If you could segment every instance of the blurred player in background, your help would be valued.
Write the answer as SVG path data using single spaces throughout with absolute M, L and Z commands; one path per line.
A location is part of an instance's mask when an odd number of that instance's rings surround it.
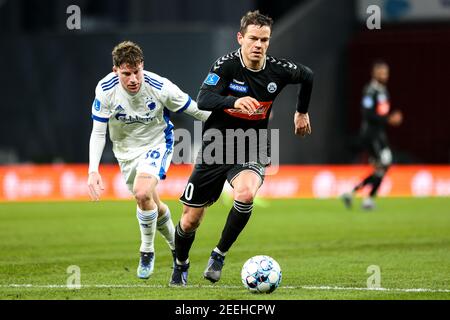
M 343 193 L 342 198 L 346 207 L 351 209 L 353 197 L 357 191 L 368 185 L 372 186 L 368 197 L 364 199 L 362 205 L 363 209 L 370 210 L 374 208 L 375 204 L 374 200 L 378 190 L 387 171 L 392 162 L 392 154 L 388 144 L 387 136 L 385 130 L 386 125 L 399 126 L 402 122 L 403 116 L 399 110 L 391 112 L 389 94 L 386 87 L 389 77 L 389 67 L 387 63 L 381 60 L 376 60 L 372 67 L 372 78 L 370 82 L 364 89 L 362 103 L 362 124 L 360 134 L 361 141 L 364 149 L 369 153 L 370 161 L 374 167 L 374 171 L 362 181 L 354 187 L 350 193 Z
M 263 139 L 260 130 L 267 130 L 272 103 L 284 87 L 289 84 L 301 84 L 297 100 L 297 110 L 294 115 L 295 134 L 303 136 L 311 133 L 310 121 L 307 113 L 313 84 L 313 72 L 305 66 L 284 59 L 280 59 L 267 55 L 273 22 L 271 18 L 254 11 L 246 14 L 241 20 L 241 26 L 236 38 L 241 48 L 218 59 L 214 64 L 202 85 L 197 99 L 200 109 L 212 111 L 211 115 L 205 124 L 203 134 L 203 145 L 200 154 L 201 164 L 198 159 L 184 192 L 180 199 L 183 204 L 183 213 L 175 231 L 176 263 L 170 281 L 171 285 L 184 286 L 187 282 L 189 263 L 189 252 L 194 240 L 196 231 L 205 213 L 205 208 L 213 204 L 220 196 L 226 180 L 233 188 L 234 200 L 217 246 L 212 251 L 203 276 L 211 282 L 216 282 L 220 279 L 225 257 L 228 251 L 246 225 L 251 215 L 256 194 L 263 182 L 267 163 L 263 158 L 270 158 L 270 150 L 267 142 L 261 143 L 239 145 L 230 135 L 234 135 L 236 131 L 244 133 L 254 131 L 260 143 Z M 215 141 L 210 139 L 209 132 L 218 132 L 225 138 L 223 145 L 216 144 L 221 150 L 223 157 L 231 153 L 236 156 L 232 161 L 208 163 L 202 151 L 209 149 Z M 239 154 L 246 154 L 245 159 L 235 159 Z
M 129 189 L 133 193 L 137 203 L 137 214 L 141 235 L 140 258 L 136 276 L 143 279 L 149 278 L 153 271 L 155 258 L 154 249 L 154 241 L 156 228 L 163 235 L 174 255 L 174 227 L 168 206 L 160 201 L 156 189 L 159 180 L 164 179 L 171 162 L 174 141 L 173 126 L 170 120 L 170 111 L 179 113 L 184 112 L 202 121 L 207 119 L 209 112 L 198 110 L 196 102 L 169 80 L 158 75 L 144 70 L 144 57 L 141 48 L 133 42 L 126 41 L 117 45 L 112 51 L 113 71 L 99 81 L 95 91 L 95 99 L 92 106 L 93 129 L 90 137 L 89 152 L 89 170 L 88 185 L 90 197 L 97 202 L 104 188 L 99 171 L 99 164 L 105 144 L 105 137 L 108 124 L 110 137 L 113 144 L 113 152 L 119 163 L 121 172 Z

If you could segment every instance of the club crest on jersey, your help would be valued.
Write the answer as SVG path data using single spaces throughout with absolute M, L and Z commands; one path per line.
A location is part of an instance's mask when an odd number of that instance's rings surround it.
M 269 93 L 273 93 L 277 90 L 277 86 L 275 82 L 270 82 L 267 87 L 267 89 Z
M 204 84 L 209 85 L 216 85 L 220 79 L 220 78 L 217 74 L 213 73 L 209 73 L 204 81 Z
M 95 99 L 93 103 L 93 107 L 96 112 L 97 110 L 97 112 L 101 110 L 101 104 L 99 100 L 97 99 Z
M 146 115 L 148 116 L 156 109 L 157 105 L 154 101 L 152 97 L 150 96 L 149 96 L 145 98 L 145 104 L 148 109 L 148 113 Z
M 242 93 L 247 93 L 248 89 L 248 86 L 243 85 L 232 82 L 232 83 L 229 84 L 229 88 L 230 90 Z

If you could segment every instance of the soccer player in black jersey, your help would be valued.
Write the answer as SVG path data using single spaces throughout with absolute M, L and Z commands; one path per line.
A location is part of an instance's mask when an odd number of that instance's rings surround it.
M 367 185 L 371 185 L 370 196 L 364 199 L 362 205 L 363 209 L 370 210 L 375 206 L 374 199 L 385 175 L 392 161 L 392 154 L 389 147 L 385 130 L 386 124 L 393 126 L 400 126 L 403 117 L 401 112 L 397 110 L 390 113 L 390 101 L 388 92 L 386 87 L 389 77 L 389 67 L 387 63 L 381 60 L 377 60 L 372 67 L 372 80 L 364 89 L 362 103 L 362 124 L 360 134 L 361 141 L 364 149 L 369 153 L 370 159 L 374 167 L 374 171 L 362 181 L 354 187 L 351 193 L 343 193 L 342 198 L 347 208 L 351 208 L 354 194 Z
M 189 251 L 206 208 L 219 198 L 226 180 L 233 187 L 234 201 L 216 248 L 212 252 L 203 276 L 212 282 L 219 281 L 226 254 L 249 220 L 253 207 L 253 201 L 259 188 L 263 183 L 265 168 L 270 158 L 269 143 L 259 143 L 266 138 L 263 133 L 267 128 L 273 101 L 287 84 L 302 84 L 298 94 L 297 109 L 294 116 L 295 134 L 302 136 L 312 133 L 307 111 L 312 90 L 313 72 L 307 67 L 288 60 L 275 58 L 266 54 L 270 40 L 273 19 L 254 11 L 242 16 L 240 30 L 236 36 L 241 48 L 220 58 L 215 62 L 200 89 L 197 100 L 200 109 L 212 111 L 203 131 L 203 144 L 193 171 L 180 200 L 183 204 L 183 212 L 175 232 L 176 262 L 170 281 L 170 285 L 186 285 L 189 265 Z M 235 137 L 250 132 L 255 133 L 258 143 L 235 143 Z M 210 160 L 205 152 L 213 146 L 215 150 L 214 161 Z M 216 133 L 222 134 L 225 139 L 220 142 Z

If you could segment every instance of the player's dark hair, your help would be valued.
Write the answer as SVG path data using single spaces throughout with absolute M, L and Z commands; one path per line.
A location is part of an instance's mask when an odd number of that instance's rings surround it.
M 372 62 L 372 70 L 373 70 L 378 67 L 383 66 L 387 66 L 387 67 L 389 66 L 387 62 L 385 60 L 381 59 L 377 59 Z
M 271 30 L 273 23 L 273 19 L 267 16 L 260 13 L 258 9 L 254 11 L 250 11 L 245 14 L 241 19 L 240 28 L 240 32 L 243 36 L 247 30 L 248 25 L 254 25 L 262 27 L 263 26 L 268 26 Z
M 142 62 L 144 61 L 144 57 L 142 49 L 137 44 L 130 41 L 123 41 L 114 47 L 112 52 L 113 66 L 119 67 L 124 63 L 134 67 L 138 66 Z

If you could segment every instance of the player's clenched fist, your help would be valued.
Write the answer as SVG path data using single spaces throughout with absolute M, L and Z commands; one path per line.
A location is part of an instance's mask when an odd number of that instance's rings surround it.
M 403 115 L 401 111 L 397 110 L 393 112 L 389 115 L 388 119 L 388 123 L 393 126 L 398 126 L 402 123 L 403 119 Z
M 260 103 L 255 98 L 248 96 L 237 99 L 234 104 L 234 109 L 240 109 L 247 112 L 248 114 L 252 114 L 260 107 Z
M 99 201 L 100 197 L 101 194 L 104 189 L 104 187 L 100 174 L 97 172 L 90 172 L 89 175 L 87 185 L 88 183 L 88 192 L 90 196 L 92 201 Z
M 308 113 L 302 114 L 304 113 L 295 112 L 294 120 L 295 130 L 295 134 L 297 135 L 304 136 L 308 134 L 311 134 L 311 127 Z

